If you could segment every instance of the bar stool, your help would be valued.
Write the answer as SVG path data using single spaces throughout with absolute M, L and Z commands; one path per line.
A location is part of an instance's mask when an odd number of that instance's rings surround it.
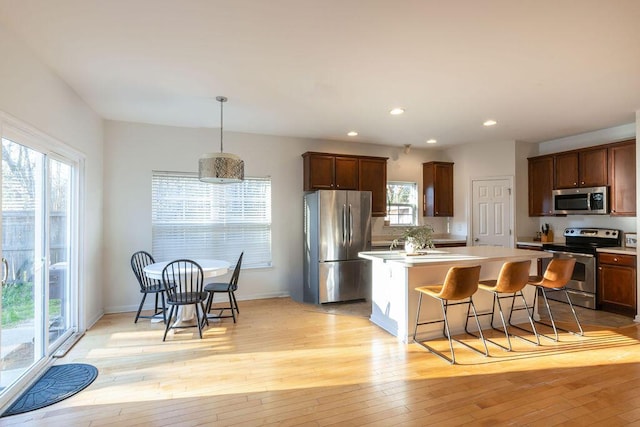
M 536 302 L 539 290 L 544 300 L 547 311 L 548 311 L 551 323 L 550 325 L 540 321 L 535 322 L 553 328 L 556 343 L 558 340 L 558 329 L 567 332 L 583 336 L 584 334 L 583 330 L 566 288 L 567 284 L 571 279 L 576 261 L 575 258 L 569 258 L 563 259 L 557 258 L 553 258 L 548 265 L 542 277 L 538 276 L 531 276 L 527 284 L 536 287 L 536 293 L 534 300 L 533 307 L 536 307 Z M 554 318 L 547 299 L 547 292 L 552 292 L 555 291 L 564 291 L 567 300 L 578 328 L 579 332 L 570 331 L 556 326 Z M 546 338 L 553 339 L 543 334 Z
M 525 261 L 509 262 L 504 263 L 496 280 L 490 280 L 480 281 L 478 286 L 481 290 L 493 293 L 493 302 L 491 312 L 478 314 L 478 316 L 491 315 L 491 327 L 495 330 L 505 334 L 507 341 L 507 347 L 504 346 L 488 338 L 486 340 L 508 351 L 512 351 L 510 335 L 529 341 L 520 335 L 510 334 L 507 325 L 517 327 L 517 325 L 512 325 L 511 320 L 514 311 L 522 310 L 526 310 L 536 340 L 536 344 L 540 345 L 539 339 L 532 316 L 524 296 L 522 290 L 527 284 L 529 279 L 529 272 L 531 264 L 530 259 Z M 511 308 L 507 322 L 505 319 L 500 300 L 511 297 Z M 502 325 L 504 329 L 502 331 L 494 326 L 495 309 L 497 305 Z M 521 298 L 524 306 L 514 308 L 517 295 Z
M 488 356 L 488 349 L 480 326 L 472 296 L 478 289 L 480 266 L 472 266 L 470 267 L 451 267 L 448 271 L 443 284 L 422 286 L 414 289 L 419 292 L 419 298 L 413 340 L 418 344 L 451 364 L 455 364 L 455 355 L 453 347 L 453 340 L 458 342 L 481 354 Z M 472 307 L 481 340 L 484 346 L 484 353 L 469 345 L 452 337 L 450 332 L 447 311 L 448 307 L 454 305 L 467 305 L 467 318 Z M 418 326 L 443 322 L 443 335 L 448 338 L 451 355 L 450 358 L 427 344 L 426 340 L 418 341 L 417 336 Z M 443 319 L 439 320 L 423 322 L 419 322 L 423 294 L 440 300 L 443 315 Z M 466 322 L 465 330 L 468 334 Z M 452 303 L 449 301 L 460 301 Z

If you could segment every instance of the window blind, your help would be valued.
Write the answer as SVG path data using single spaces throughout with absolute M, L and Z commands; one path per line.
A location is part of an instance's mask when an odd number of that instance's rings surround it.
M 189 173 L 152 171 L 152 249 L 154 258 L 158 261 L 166 261 L 181 258 L 209 258 L 226 260 L 233 266 L 237 261 L 240 253 L 244 251 L 243 268 L 254 268 L 271 266 L 271 179 L 247 178 L 238 184 L 212 184 L 199 181 L 197 174 Z

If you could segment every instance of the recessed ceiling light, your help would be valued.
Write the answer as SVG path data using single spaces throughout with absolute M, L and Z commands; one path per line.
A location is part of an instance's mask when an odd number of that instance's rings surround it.
M 399 115 L 404 113 L 406 111 L 402 108 L 394 108 L 388 112 L 392 115 Z
M 433 144 L 437 143 L 437 140 L 435 139 L 429 139 L 425 142 L 428 144 Z
M 358 132 L 354 131 L 349 131 L 347 134 L 348 136 L 353 137 L 358 135 Z
M 492 126 L 497 124 L 498 123 L 494 120 L 488 120 L 484 122 L 483 125 L 489 127 L 487 126 Z

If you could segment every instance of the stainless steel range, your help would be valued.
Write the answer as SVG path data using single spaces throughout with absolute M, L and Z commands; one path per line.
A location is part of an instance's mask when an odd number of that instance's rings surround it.
M 596 292 L 596 248 L 601 247 L 611 247 L 622 246 L 622 234 L 621 230 L 598 228 L 566 228 L 563 234 L 565 238 L 565 244 L 555 243 L 543 244 L 543 250 L 553 253 L 554 258 L 575 258 L 576 262 L 572 278 L 566 287 L 573 304 L 592 309 L 597 309 Z M 567 303 L 563 292 L 553 292 L 548 294 L 548 298 Z M 544 272 L 550 259 L 542 259 L 542 266 Z

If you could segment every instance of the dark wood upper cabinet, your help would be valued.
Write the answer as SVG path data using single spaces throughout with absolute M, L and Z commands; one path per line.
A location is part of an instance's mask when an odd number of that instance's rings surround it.
M 348 190 L 358 190 L 359 174 L 359 166 L 358 159 L 346 157 L 336 157 L 335 158 L 334 172 L 335 180 L 335 189 Z
M 555 160 L 556 167 L 555 174 L 555 183 L 553 188 L 569 188 L 578 187 L 579 176 L 578 175 L 579 163 L 578 154 L 573 152 L 571 153 L 556 155 Z
M 554 182 L 554 156 L 548 155 L 528 159 L 528 176 L 529 198 L 529 216 L 548 216 L 553 215 L 553 208 L 552 193 Z
M 609 172 L 610 194 L 609 192 L 611 213 L 612 216 L 636 216 L 636 147 L 635 140 L 630 140 L 610 145 L 608 149 Z
M 429 162 L 423 164 L 423 216 L 434 217 L 451 217 L 454 215 L 453 202 L 453 171 L 454 163 L 446 162 Z
M 304 190 L 307 191 L 315 189 L 334 189 L 335 183 L 335 156 L 319 154 L 315 155 L 304 156 Z
M 387 163 L 387 159 L 363 158 L 359 158 L 359 190 L 364 191 L 371 191 L 372 195 L 372 216 L 377 217 L 385 217 L 387 213 L 386 199 Z
M 304 165 L 304 190 L 309 191 L 321 189 L 330 189 L 357 190 L 358 186 L 358 162 L 357 158 L 340 156 L 324 153 L 303 153 Z
M 553 215 L 552 189 L 610 186 L 609 196 L 610 212 L 611 216 L 636 216 L 636 210 L 636 142 L 634 138 L 630 140 L 529 158 L 529 216 L 542 216 Z
M 386 168 L 387 158 L 380 157 L 358 156 L 311 152 L 307 152 L 302 155 L 303 159 L 304 178 L 303 187 L 304 191 L 309 191 L 325 189 L 334 190 L 348 190 L 371 191 L 372 195 L 372 217 L 386 217 Z
M 555 188 L 561 189 L 567 188 L 602 186 L 606 186 L 608 181 L 607 166 L 607 162 L 608 152 L 606 147 L 598 147 L 557 154 L 555 158 L 556 175 L 555 176 Z

